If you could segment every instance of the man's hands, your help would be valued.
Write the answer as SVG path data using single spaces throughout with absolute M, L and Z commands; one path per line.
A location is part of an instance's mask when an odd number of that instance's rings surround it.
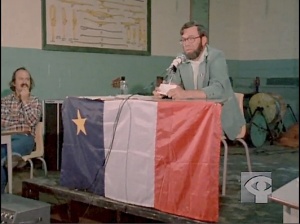
M 164 96 L 160 94 L 159 91 L 159 87 L 155 87 L 155 90 L 152 92 L 155 99 L 156 98 L 160 99 Z
M 206 95 L 204 91 L 200 90 L 183 90 L 181 86 L 177 86 L 176 88 L 171 89 L 167 92 L 167 96 L 175 100 L 190 99 L 206 99 Z M 159 93 L 159 87 L 157 87 L 153 92 L 154 97 L 157 98 L 161 98 L 164 96 Z
M 175 87 L 177 88 L 171 89 L 167 92 L 167 96 L 170 98 L 175 99 L 183 99 L 187 98 L 187 95 L 185 90 L 184 90 L 179 86 Z M 156 87 L 154 91 L 153 92 L 154 97 L 157 98 L 162 98 L 163 96 L 163 95 L 159 93 L 159 87 Z
M 175 99 L 184 99 L 188 98 L 187 93 L 188 92 L 184 90 L 179 86 L 175 87 L 177 88 L 171 89 L 167 92 L 167 96 L 170 98 Z
M 22 89 L 22 90 L 19 95 L 20 100 L 24 103 L 27 103 L 29 99 L 30 95 L 30 93 L 29 88 L 27 84 L 23 84 Z

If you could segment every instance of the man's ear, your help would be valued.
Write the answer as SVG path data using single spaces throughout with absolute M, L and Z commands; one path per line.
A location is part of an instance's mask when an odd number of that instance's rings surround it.
M 202 44 L 203 48 L 207 43 L 208 45 L 208 38 L 205 36 L 204 35 L 201 39 Z

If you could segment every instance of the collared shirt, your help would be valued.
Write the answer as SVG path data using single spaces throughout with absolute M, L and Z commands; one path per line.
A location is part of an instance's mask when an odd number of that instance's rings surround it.
M 194 77 L 194 89 L 197 90 L 198 88 L 198 84 L 203 82 L 204 76 L 206 74 L 200 74 L 199 76 L 199 67 L 200 63 L 202 63 L 204 61 L 208 54 L 207 51 L 207 47 L 205 47 L 201 55 L 200 56 L 199 60 L 196 61 L 190 60 L 191 65 L 192 65 Z M 200 87 L 202 85 L 201 83 Z
M 42 115 L 42 105 L 37 97 L 31 95 L 27 103 L 25 104 L 17 98 L 14 93 L 1 99 L 1 130 L 17 131 L 24 132 L 30 132 L 35 137 L 35 131 L 37 123 L 39 122 Z

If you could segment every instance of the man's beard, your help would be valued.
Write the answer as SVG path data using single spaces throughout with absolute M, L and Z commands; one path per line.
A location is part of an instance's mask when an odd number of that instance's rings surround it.
M 193 60 L 199 57 L 199 56 L 203 50 L 204 48 L 202 45 L 201 40 L 197 49 L 191 53 L 186 53 L 187 59 L 192 60 Z

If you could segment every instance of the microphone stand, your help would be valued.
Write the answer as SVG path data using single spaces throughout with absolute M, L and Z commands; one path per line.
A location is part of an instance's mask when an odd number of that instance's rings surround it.
M 174 76 L 176 71 L 176 67 L 172 68 L 168 68 L 167 70 L 167 74 L 165 75 L 163 83 L 166 84 L 171 84 L 171 82 Z M 173 98 L 166 96 L 168 95 L 164 95 L 163 94 L 162 99 L 171 99 Z
M 175 71 L 172 69 L 167 69 L 167 74 L 165 76 L 164 80 L 165 82 L 163 83 L 167 84 L 171 84 L 171 82 L 174 76 L 176 71 Z

